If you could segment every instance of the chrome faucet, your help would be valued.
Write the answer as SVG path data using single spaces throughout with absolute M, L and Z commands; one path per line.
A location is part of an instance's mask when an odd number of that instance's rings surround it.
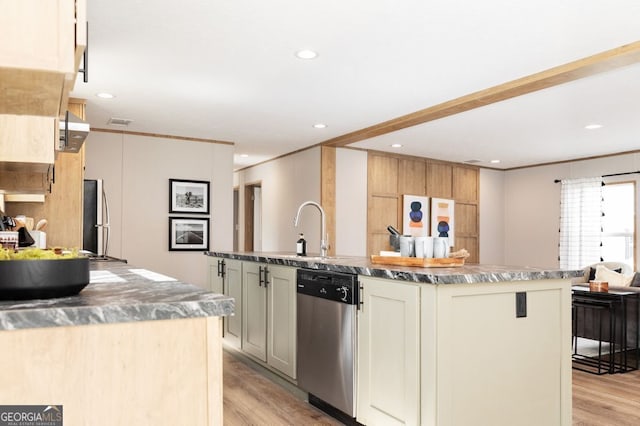
M 321 219 L 321 230 L 320 253 L 320 257 L 326 257 L 328 249 L 328 236 L 326 233 L 326 217 L 325 212 L 321 206 L 317 203 L 313 201 L 306 201 L 299 206 L 297 213 L 294 220 L 294 226 L 297 227 L 298 225 L 300 214 L 302 210 L 305 206 L 310 205 L 314 206 L 320 211 Z

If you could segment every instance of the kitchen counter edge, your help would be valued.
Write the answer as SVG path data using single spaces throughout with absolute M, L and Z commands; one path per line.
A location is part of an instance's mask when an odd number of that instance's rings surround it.
M 232 315 L 234 311 L 234 299 L 220 294 L 216 294 L 195 285 L 184 283 L 169 277 L 164 277 L 128 264 L 112 263 L 97 263 L 91 262 L 91 283 L 77 295 L 59 298 L 12 301 L 0 301 L 0 330 L 17 330 L 49 327 L 125 323 L 145 321 L 182 319 Z
M 322 258 L 311 256 L 306 258 L 285 253 L 247 252 L 227 252 L 207 251 L 205 255 L 215 257 L 245 261 L 251 261 L 300 268 L 323 270 L 418 283 L 431 284 L 463 284 L 523 281 L 555 279 L 570 279 L 583 276 L 584 270 L 545 269 L 523 266 L 513 266 L 470 264 L 458 267 L 436 268 L 414 267 L 374 264 L 367 258 L 344 256 Z

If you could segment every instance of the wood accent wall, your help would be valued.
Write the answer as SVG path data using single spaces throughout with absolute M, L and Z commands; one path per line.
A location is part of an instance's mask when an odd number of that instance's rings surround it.
M 40 219 L 47 219 L 48 225 L 46 229 L 48 247 L 82 248 L 83 230 L 83 189 L 85 158 L 85 148 L 84 143 L 78 153 L 57 152 L 54 165 L 54 181 L 51 186 L 51 193 L 45 195 L 45 203 L 26 203 L 22 202 L 6 203 L 7 214 L 12 216 L 23 214 L 28 217 L 33 217 L 36 224 Z M 67 109 L 80 118 L 85 119 L 85 101 L 71 99 Z
M 328 235 L 329 249 L 328 254 L 335 257 L 336 227 L 336 148 L 323 146 L 321 149 L 321 204 L 326 214 L 326 228 Z
M 403 194 L 452 199 L 455 201 L 455 242 L 453 250 L 465 248 L 469 251 L 471 256 L 467 259 L 467 263 L 479 263 L 479 168 L 462 164 L 450 163 L 417 157 L 402 156 L 377 152 L 368 152 L 368 237 L 367 246 L 368 254 L 377 254 L 382 250 L 390 250 L 388 224 L 393 226 L 402 233 L 402 224 Z

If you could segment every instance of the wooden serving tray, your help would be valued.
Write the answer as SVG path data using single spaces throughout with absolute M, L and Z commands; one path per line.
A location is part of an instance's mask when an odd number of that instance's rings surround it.
M 459 267 L 464 265 L 464 258 L 421 258 L 409 257 L 387 256 L 371 255 L 371 262 L 374 264 L 381 264 L 401 266 L 432 267 Z

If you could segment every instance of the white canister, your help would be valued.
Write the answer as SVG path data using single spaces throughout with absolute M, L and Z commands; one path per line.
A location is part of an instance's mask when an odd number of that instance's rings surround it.
M 434 237 L 434 252 L 433 254 L 434 258 L 445 258 L 449 256 L 449 245 L 447 237 Z
M 425 237 L 424 246 L 424 258 L 433 258 L 434 256 L 434 237 Z
M 415 257 L 418 258 L 424 258 L 425 256 L 425 242 L 427 237 L 415 237 L 414 241 Z
M 415 257 L 414 246 L 414 237 L 402 235 L 399 239 L 400 241 L 400 255 L 403 257 Z

